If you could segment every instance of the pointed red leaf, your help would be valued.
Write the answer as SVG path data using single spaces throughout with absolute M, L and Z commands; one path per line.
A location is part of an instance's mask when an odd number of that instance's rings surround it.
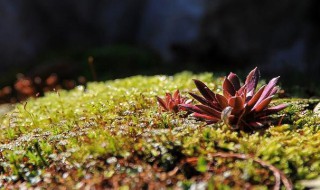
M 217 102 L 213 102 L 211 106 L 209 106 L 217 110 L 221 110 L 221 107 L 219 103 Z
M 212 91 L 207 87 L 205 87 L 205 89 L 212 99 L 211 101 L 216 101 L 215 97 L 215 93 Z
M 210 121 L 210 122 L 215 123 L 219 121 L 220 119 L 221 118 L 217 118 L 212 116 L 206 115 L 208 114 L 193 113 L 193 115 L 194 117 L 204 119 Z
M 219 104 L 221 108 L 222 109 L 226 108 L 228 106 L 228 102 L 226 98 L 223 96 L 219 94 L 216 94 L 216 99 Z
M 247 93 L 247 88 L 246 90 L 247 87 L 245 83 L 244 86 L 243 84 L 237 92 L 239 94 L 240 94 L 244 93 L 245 90 Z
M 259 99 L 263 92 L 266 85 L 265 85 L 261 87 L 253 96 L 248 102 L 247 104 L 248 108 L 252 108 L 256 103 Z
M 172 99 L 172 95 L 170 93 L 166 93 L 166 102 L 169 103 Z
M 180 99 L 180 94 L 179 90 L 177 90 L 174 92 L 173 99 Z
M 235 96 L 237 96 L 241 97 L 242 101 L 245 103 L 247 99 L 248 101 L 247 93 L 247 89 L 245 88 L 241 91 L 243 92 L 237 91 Z
M 233 109 L 233 113 L 235 114 L 238 114 L 240 112 L 244 109 L 244 102 L 243 102 L 241 97 L 237 96 L 233 96 L 235 97 L 231 97 L 228 101 L 229 107 L 230 105 Z
M 228 91 L 223 89 L 223 94 L 226 99 L 228 99 L 232 97 L 232 96 Z
M 235 90 L 236 91 L 240 89 L 240 80 L 236 74 L 231 72 L 228 76 L 229 81 L 231 82 Z
M 288 104 L 282 104 L 272 107 L 268 108 L 266 111 L 268 115 L 271 114 L 276 113 L 286 108 L 287 106 L 288 108 Z
M 161 98 L 157 96 L 156 97 L 158 102 L 160 106 L 164 109 L 168 111 L 169 109 L 166 104 L 164 100 Z
M 274 87 L 271 91 L 269 95 L 269 96 L 273 95 L 277 93 L 279 89 L 278 87 Z
M 258 103 L 259 103 L 265 99 L 269 96 L 270 96 L 272 91 L 274 91 L 274 88 L 277 82 L 280 77 L 276 77 L 271 80 L 270 81 L 266 86 L 262 94 L 257 102 Z
M 169 110 L 173 110 L 176 111 L 175 107 L 177 106 L 172 99 L 167 102 L 167 106 L 169 107 Z
M 223 93 L 226 98 L 228 98 L 231 96 L 229 95 L 234 96 L 236 91 L 235 90 L 234 86 L 232 84 L 227 77 L 226 79 L 225 77 L 223 84 Z
M 202 113 L 204 112 L 197 107 L 193 105 L 189 104 L 179 104 L 179 107 L 182 107 L 190 111 L 195 112 Z
M 246 88 L 242 91 L 244 92 L 238 95 L 239 96 L 242 98 L 243 102 L 247 102 L 247 89 Z
M 255 90 L 258 83 L 260 77 L 260 73 L 258 69 L 257 68 L 257 67 L 251 71 L 248 75 L 246 79 L 245 83 L 247 87 L 247 90 L 248 96 L 252 96 Z
M 211 116 L 213 116 L 219 118 L 221 117 L 221 112 L 219 112 L 219 111 L 212 108 L 208 106 L 204 105 L 196 105 L 196 107 L 197 107 L 207 114 Z
M 176 90 L 173 95 L 173 101 L 175 105 L 177 105 L 181 103 L 181 97 L 179 91 L 180 90 Z
M 194 79 L 193 79 L 195 84 L 197 88 L 204 98 L 209 100 L 213 101 L 213 100 L 210 93 L 209 94 L 207 89 L 209 89 L 204 83 L 198 80 Z
M 266 109 L 260 112 L 255 114 L 255 118 L 261 118 L 266 117 L 270 115 L 278 112 L 284 109 L 289 105 L 287 104 L 283 104 L 279 105 L 272 107 Z
M 204 98 L 196 94 L 190 92 L 189 94 L 198 101 L 203 104 L 207 105 L 211 105 L 211 102 Z
M 274 96 L 271 96 L 267 98 L 262 101 L 261 102 L 256 104 L 252 109 L 253 111 L 258 112 L 262 111 L 264 109 L 268 106 L 271 101 L 273 97 Z

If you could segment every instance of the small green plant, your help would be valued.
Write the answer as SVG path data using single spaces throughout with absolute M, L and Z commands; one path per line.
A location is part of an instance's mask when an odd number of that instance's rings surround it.
M 276 84 L 279 78 L 280 77 L 273 78 L 268 84 L 263 86 L 256 92 L 256 88 L 260 77 L 260 71 L 255 67 L 248 75 L 244 84 L 241 86 L 240 80 L 236 74 L 231 73 L 224 79 L 222 87 L 223 87 L 223 95 L 217 94 L 212 91 L 202 82 L 198 80 L 193 80 L 196 86 L 202 96 L 192 93 L 188 93 L 194 98 L 201 103 L 197 105 L 187 104 L 181 104 L 180 106 L 192 112 L 194 117 L 203 119 L 209 123 L 214 123 L 222 121 L 231 128 L 235 130 L 251 131 L 266 126 L 270 120 L 270 115 L 278 112 L 288 106 L 284 104 L 273 107 L 268 107 L 273 97 L 278 91 Z

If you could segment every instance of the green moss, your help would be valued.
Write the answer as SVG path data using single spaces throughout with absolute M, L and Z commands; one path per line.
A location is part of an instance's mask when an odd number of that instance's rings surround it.
M 264 131 L 260 131 L 253 134 L 232 131 L 221 123 L 207 126 L 202 121 L 197 121 L 190 117 L 180 117 L 171 113 L 160 113 L 155 99 L 156 95 L 163 96 L 165 92 L 172 92 L 176 89 L 180 89 L 181 93 L 186 96 L 189 91 L 197 92 L 191 79 L 196 78 L 203 81 L 216 91 L 221 91 L 221 77 L 214 77 L 209 73 L 197 75 L 187 72 L 171 76 L 155 76 L 151 77 L 139 76 L 111 81 L 96 83 L 89 83 L 86 87 L 80 86 L 73 90 L 48 93 L 44 98 L 30 99 L 26 104 L 18 104 L 15 109 L 1 118 L 0 148 L 1 152 L 0 159 L 0 187 L 6 188 L 11 186 L 16 187 L 24 181 L 26 186 L 39 185 L 52 188 L 59 187 L 62 183 L 67 187 L 80 187 L 98 185 L 108 188 L 115 184 L 120 188 L 146 188 L 153 185 L 170 188 L 178 187 L 187 188 L 205 181 L 207 187 L 213 189 L 240 189 L 249 183 L 255 188 L 262 189 L 271 188 L 274 182 L 271 172 L 252 161 L 220 158 L 211 158 L 209 154 L 217 152 L 232 152 L 252 155 L 274 165 L 285 173 L 294 183 L 296 188 L 301 189 L 299 181 L 305 179 L 313 179 L 320 175 L 320 119 L 311 111 L 320 100 L 292 99 L 275 99 L 272 104 L 278 104 L 283 102 L 290 103 L 289 107 L 274 117 L 273 123 L 277 124 Z M 187 164 L 183 161 L 188 158 L 199 158 L 196 164 Z

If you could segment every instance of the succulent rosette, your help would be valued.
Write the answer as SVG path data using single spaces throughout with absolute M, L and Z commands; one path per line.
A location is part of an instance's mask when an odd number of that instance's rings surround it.
M 277 113 L 287 107 L 287 105 L 283 104 L 271 107 L 269 105 L 272 99 L 279 89 L 276 85 L 279 77 L 272 78 L 269 83 L 256 90 L 260 75 L 259 69 L 255 68 L 248 75 L 244 84 L 242 86 L 238 76 L 232 72 L 224 79 L 222 87 L 223 94 L 216 94 L 211 90 L 202 82 L 198 80 L 194 80 L 194 82 L 201 95 L 190 93 L 189 94 L 200 103 L 196 105 L 188 104 L 180 104 L 180 106 L 192 112 L 194 117 L 202 119 L 209 123 L 215 123 L 222 121 L 233 129 L 238 130 L 243 130 L 248 131 L 267 126 L 270 119 L 270 115 Z
M 189 100 L 186 98 L 181 96 L 179 90 L 176 90 L 173 95 L 170 93 L 166 93 L 165 97 L 163 98 L 156 96 L 158 103 L 162 111 L 178 113 L 180 111 L 186 111 L 186 108 L 178 106 L 181 104 L 190 104 L 192 100 L 190 98 Z

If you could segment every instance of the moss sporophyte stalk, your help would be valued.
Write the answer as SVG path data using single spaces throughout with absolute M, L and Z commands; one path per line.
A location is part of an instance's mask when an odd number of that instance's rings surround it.
M 167 189 L 188 189 L 200 186 L 210 189 L 266 189 L 279 188 L 290 188 L 290 180 L 294 189 L 306 189 L 299 182 L 317 178 L 320 174 L 320 120 L 313 108 L 319 103 L 319 99 L 301 99 L 297 98 L 281 99 L 275 96 L 277 77 L 266 84 L 257 82 L 258 72 L 256 68 L 247 78 L 242 86 L 234 73 L 225 77 L 216 76 L 211 73 L 193 74 L 189 72 L 180 73 L 173 76 L 137 76 L 109 81 L 88 83 L 86 87 L 81 86 L 69 91 L 62 90 L 45 94 L 43 98 L 29 99 L 27 104 L 16 104 L 14 109 L 1 117 L 0 150 L 0 188 L 5 189 L 32 188 L 57 189 L 61 188 L 146 189 L 162 188 Z M 170 109 L 159 108 L 157 96 L 162 98 L 165 106 Z M 176 112 L 176 104 L 185 104 L 188 99 L 195 99 L 186 106 L 177 106 L 180 111 Z M 217 103 L 215 107 L 207 102 L 208 100 Z M 259 121 L 264 127 L 251 124 Z M 290 105 L 285 110 L 278 105 Z M 173 92 L 172 96 L 164 94 Z M 216 114 L 216 110 L 222 114 Z

